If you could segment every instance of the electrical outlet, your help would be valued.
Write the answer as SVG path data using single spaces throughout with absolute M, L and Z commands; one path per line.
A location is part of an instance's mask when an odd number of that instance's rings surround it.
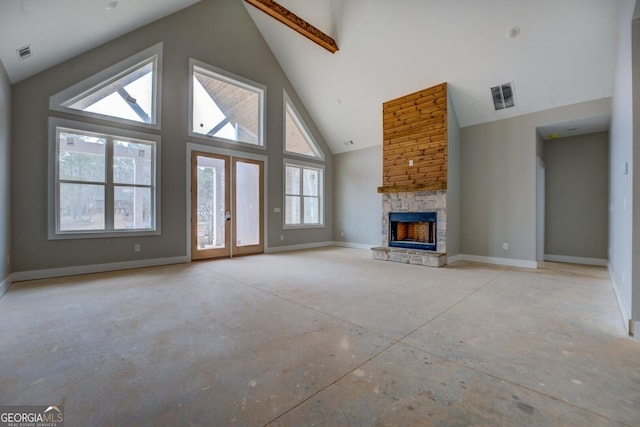
M 140 252 L 141 250 L 141 244 L 137 243 L 135 244 L 134 245 L 134 251 L 136 252 Z
M 502 249 L 505 250 L 509 250 L 509 243 L 505 242 L 503 242 L 502 245 Z
M 409 166 L 412 167 L 414 163 L 414 161 L 413 160 L 409 160 Z
M 281 241 L 284 240 L 284 235 L 280 235 L 280 239 Z
M 342 237 L 346 236 L 345 235 L 344 231 L 341 231 L 340 236 Z
M 281 212 L 281 208 L 277 207 L 273 209 L 274 214 L 275 213 L 279 213 Z

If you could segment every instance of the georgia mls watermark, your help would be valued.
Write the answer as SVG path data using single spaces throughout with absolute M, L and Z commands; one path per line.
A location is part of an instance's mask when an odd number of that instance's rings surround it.
M 0 427 L 64 427 L 64 421 L 63 406 L 53 406 L 39 405 L 17 406 L 0 406 Z

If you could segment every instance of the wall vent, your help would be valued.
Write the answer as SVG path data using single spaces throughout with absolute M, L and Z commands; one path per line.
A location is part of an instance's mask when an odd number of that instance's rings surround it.
M 32 56 L 31 46 L 27 45 L 16 50 L 17 55 L 19 60 L 21 61 L 28 58 Z
M 515 105 L 515 100 L 513 87 L 513 83 L 509 82 L 501 85 L 495 86 L 491 88 L 491 92 L 494 104 L 495 110 L 499 110 L 516 106 Z

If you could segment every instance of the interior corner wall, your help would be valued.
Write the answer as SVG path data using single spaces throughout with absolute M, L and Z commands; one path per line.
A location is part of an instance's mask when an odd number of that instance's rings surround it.
M 461 135 L 456 113 L 450 95 L 448 93 L 447 98 L 447 188 L 446 196 L 447 200 L 447 256 L 451 257 L 460 254 L 460 217 L 462 208 L 461 205 L 461 175 L 460 164 L 461 158 Z
M 611 114 L 611 98 L 604 98 L 528 114 L 517 117 L 461 128 L 461 253 L 466 255 L 536 262 L 536 177 L 537 127 L 544 125 Z M 508 250 L 502 249 L 502 242 L 510 244 Z
M 11 125 L 11 101 L 12 89 L 4 65 L 0 61 L 0 176 L 0 283 L 0 297 L 2 294 L 2 283 L 11 272 L 10 250 L 11 244 L 10 221 L 10 172 Z
M 606 260 L 608 245 L 609 163 L 609 132 L 599 132 L 590 134 L 547 140 L 544 145 L 544 157 L 546 182 L 545 201 L 545 255 L 549 255 Z
M 18 272 L 133 261 L 187 259 L 187 143 L 192 142 L 269 156 L 266 172 L 267 249 L 271 247 L 333 241 L 333 156 L 277 61 L 241 1 L 206 0 L 141 28 L 15 84 L 12 91 L 12 139 L 11 162 L 14 166 L 11 171 L 12 193 L 13 271 Z M 158 131 L 131 126 L 127 127 L 161 135 L 161 236 L 48 240 L 47 219 L 48 212 L 47 199 L 47 123 L 50 116 L 108 125 L 109 122 L 50 111 L 48 107 L 50 96 L 160 41 L 163 45 L 162 92 L 162 129 Z M 266 150 L 216 142 L 204 138 L 188 137 L 189 63 L 191 57 L 266 86 Z M 325 228 L 283 230 L 283 214 L 273 209 L 283 207 L 283 89 L 287 92 L 325 155 Z M 134 243 L 141 243 L 142 251 L 134 252 Z
M 635 18 L 632 23 L 632 95 L 633 99 L 632 104 L 633 117 L 632 160 L 630 167 L 630 172 L 632 184 L 632 217 L 631 278 L 631 318 L 633 322 L 633 332 L 636 337 L 640 337 L 640 113 L 640 67 L 640 18 Z M 638 165 L 638 174 L 635 173 L 635 165 Z
M 634 106 L 632 64 L 632 28 L 631 21 L 635 0 L 626 0 L 618 3 L 618 36 L 612 104 L 612 116 L 610 129 L 609 156 L 610 165 L 609 170 L 609 270 L 627 326 L 632 312 L 632 235 L 633 225 L 631 203 L 633 199 L 633 174 Z M 633 55 L 638 56 L 636 45 L 633 50 Z M 637 74 L 640 68 L 634 67 L 633 72 Z
M 334 240 L 345 244 L 377 246 L 381 245 L 382 239 L 382 196 L 377 192 L 377 188 L 382 182 L 382 145 L 334 155 L 334 162 L 335 177 L 334 182 L 335 223 Z

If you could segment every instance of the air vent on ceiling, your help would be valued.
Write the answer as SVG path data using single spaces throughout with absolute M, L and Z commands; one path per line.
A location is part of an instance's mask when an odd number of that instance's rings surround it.
M 497 86 L 491 88 L 491 93 L 493 98 L 495 110 L 499 110 L 515 106 L 515 100 L 513 88 L 513 84 L 514 83 L 510 82 Z
M 31 46 L 27 45 L 16 50 L 17 56 L 20 61 L 28 58 L 32 55 Z

